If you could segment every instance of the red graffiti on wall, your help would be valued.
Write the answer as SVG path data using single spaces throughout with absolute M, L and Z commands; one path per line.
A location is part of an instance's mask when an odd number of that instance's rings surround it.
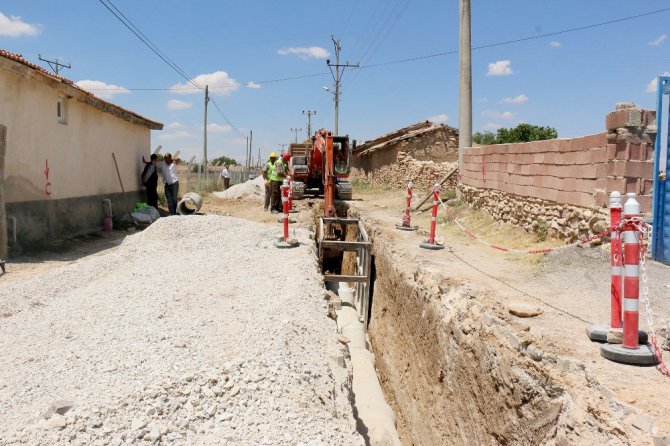
M 48 159 L 45 159 L 46 165 L 45 163 L 45 168 L 44 172 L 46 179 L 45 189 L 44 190 L 47 196 L 51 196 L 51 184 L 49 181 L 49 170 Z

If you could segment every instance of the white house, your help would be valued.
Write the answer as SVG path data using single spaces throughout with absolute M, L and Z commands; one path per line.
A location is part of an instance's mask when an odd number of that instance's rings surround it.
M 21 246 L 30 249 L 51 238 L 81 234 L 101 228 L 104 216 L 102 206 L 102 199 L 110 199 L 115 215 L 126 211 L 112 155 L 115 154 L 130 207 L 144 196 L 138 177 L 142 167 L 141 158 L 150 154 L 150 130 L 161 130 L 163 125 L 99 98 L 75 85 L 72 81 L 53 74 L 25 60 L 22 56 L 0 49 L 0 126 L 6 127 L 4 179 L 0 168 L 0 220 L 2 220 L 2 201 L 5 205 L 6 221 L 0 223 L 0 230 L 7 224 L 10 246 L 15 237 Z

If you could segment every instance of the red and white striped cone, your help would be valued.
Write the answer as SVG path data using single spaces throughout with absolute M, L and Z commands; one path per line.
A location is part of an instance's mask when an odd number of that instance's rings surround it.
M 622 301 L 622 272 L 623 272 L 620 234 L 618 229 L 621 219 L 621 194 L 617 190 L 610 193 L 611 241 L 611 290 L 610 294 L 611 308 L 610 325 L 604 324 L 590 325 L 586 328 L 586 332 L 591 341 L 604 342 L 608 342 L 608 334 L 611 339 L 621 337 L 622 317 L 621 309 Z
M 294 209 L 293 202 L 293 182 L 292 177 L 288 176 L 289 188 L 289 197 L 288 195 L 289 203 L 289 213 L 293 213 L 298 212 Z
M 280 188 L 282 191 L 282 202 L 284 199 L 283 193 L 283 189 L 286 185 L 288 187 L 287 204 L 288 202 L 288 214 L 296 212 L 292 210 L 292 181 L 290 177 L 286 178 Z M 276 221 L 283 224 L 285 220 L 283 216 Z M 289 223 L 296 223 L 296 220 L 289 217 Z M 284 214 L 287 213 L 284 208 Z
M 623 229 L 624 271 L 623 328 L 623 341 L 622 345 L 626 348 L 635 349 L 639 347 L 638 335 L 639 325 L 639 264 L 641 248 L 641 235 L 635 226 L 631 221 L 631 219 L 640 217 L 640 206 L 635 197 L 635 193 L 628 193 L 628 198 L 624 206 L 624 218 L 626 222 Z
M 290 188 L 288 180 L 285 179 L 283 183 L 280 187 L 282 197 L 283 211 L 283 235 L 275 242 L 275 246 L 279 248 L 283 248 L 294 247 L 298 245 L 297 240 L 289 239 L 289 190 Z
M 407 185 L 407 197 L 405 211 L 402 221 L 401 225 L 396 225 L 396 228 L 400 230 L 410 231 L 414 231 L 418 229 L 418 226 L 411 226 L 411 203 L 413 192 L 413 184 L 410 180 Z
M 621 203 L 621 194 L 617 191 L 613 191 L 610 196 L 611 239 L 611 315 L 610 328 L 622 328 L 622 293 L 623 285 L 622 281 L 623 263 L 622 247 L 621 236 L 618 230 L 621 220 L 621 214 L 622 210 Z
M 433 187 L 433 202 L 431 222 L 429 238 L 424 240 L 420 245 L 421 248 L 436 250 L 444 248 L 444 245 L 436 242 L 435 237 L 437 218 L 438 206 L 440 202 L 439 198 L 439 194 L 441 189 L 441 185 L 437 182 Z
M 640 220 L 640 206 L 635 193 L 627 193 L 628 198 L 623 207 L 624 224 L 623 229 L 623 333 L 622 344 L 603 344 L 600 350 L 603 357 L 615 361 L 629 364 L 646 365 L 652 365 L 657 363 L 657 359 L 649 345 L 645 343 L 640 346 L 640 339 L 643 334 L 639 330 L 639 285 L 640 259 L 642 239 L 641 233 L 637 228 L 635 220 Z

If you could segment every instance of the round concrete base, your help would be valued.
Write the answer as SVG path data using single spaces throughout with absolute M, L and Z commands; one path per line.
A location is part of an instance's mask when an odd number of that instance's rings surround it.
M 651 347 L 647 344 L 640 345 L 638 349 L 628 349 L 619 344 L 602 344 L 600 350 L 601 356 L 612 361 L 626 364 L 641 365 L 656 365 L 658 362 Z
M 586 329 L 586 333 L 590 340 L 594 342 L 607 342 L 607 336 L 610 329 L 610 325 L 589 325 Z M 639 330 L 639 336 L 638 340 L 640 344 L 646 344 L 648 341 L 648 336 L 646 332 Z
M 299 242 L 297 240 L 293 239 L 289 239 L 285 241 L 284 242 L 283 237 L 279 237 L 281 238 L 273 243 L 276 248 L 284 249 L 287 248 L 294 248 L 299 246 Z
M 289 218 L 289 223 L 292 224 L 296 223 L 296 220 Z M 281 218 L 276 221 L 279 223 L 283 223 L 283 218 Z
M 418 226 L 412 226 L 396 225 L 396 229 L 400 230 L 409 231 L 416 231 L 418 228 Z
M 432 250 L 437 250 L 444 249 L 444 245 L 436 243 L 434 244 L 429 243 L 426 241 L 425 241 L 420 244 L 421 249 L 422 248 Z

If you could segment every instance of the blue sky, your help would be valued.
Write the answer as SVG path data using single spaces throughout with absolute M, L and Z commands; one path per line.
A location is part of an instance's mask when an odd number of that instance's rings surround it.
M 246 134 L 253 129 L 253 153 L 264 156 L 294 139 L 291 128 L 303 129 L 299 135 L 305 138 L 307 122 L 302 110 L 317 110 L 311 126 L 333 129 L 333 96 L 321 87 L 333 85 L 325 59 L 335 59 L 331 34 L 342 42 L 342 61 L 379 66 L 344 71 L 339 122 L 340 132 L 362 141 L 428 118 L 458 127 L 458 54 L 452 54 L 393 64 L 384 63 L 452 51 L 458 48 L 458 0 L 326 0 L 322 1 L 198 0 L 110 0 L 166 56 L 200 84 L 208 83 L 218 109 L 209 104 L 208 158 L 224 155 L 244 159 Z M 670 71 L 670 10 L 636 19 L 569 33 L 473 51 L 473 130 L 493 130 L 525 122 L 556 127 L 561 138 L 604 131 L 604 117 L 617 103 L 630 101 L 647 108 L 655 108 L 655 95 L 648 90 L 654 77 Z M 165 124 L 165 130 L 152 132 L 152 148 L 162 144 L 164 151 L 181 151 L 182 158 L 203 157 L 203 93 L 195 89 L 174 90 L 187 82 L 142 43 L 97 0 L 15 1 L 0 0 L 0 48 L 22 54 L 25 59 L 38 64 L 38 55 L 73 65 L 60 73 L 110 101 Z M 590 25 L 670 7 L 668 0 L 633 2 L 626 0 L 474 0 L 472 7 L 472 47 Z M 283 81 L 268 81 L 309 75 L 315 76 Z

